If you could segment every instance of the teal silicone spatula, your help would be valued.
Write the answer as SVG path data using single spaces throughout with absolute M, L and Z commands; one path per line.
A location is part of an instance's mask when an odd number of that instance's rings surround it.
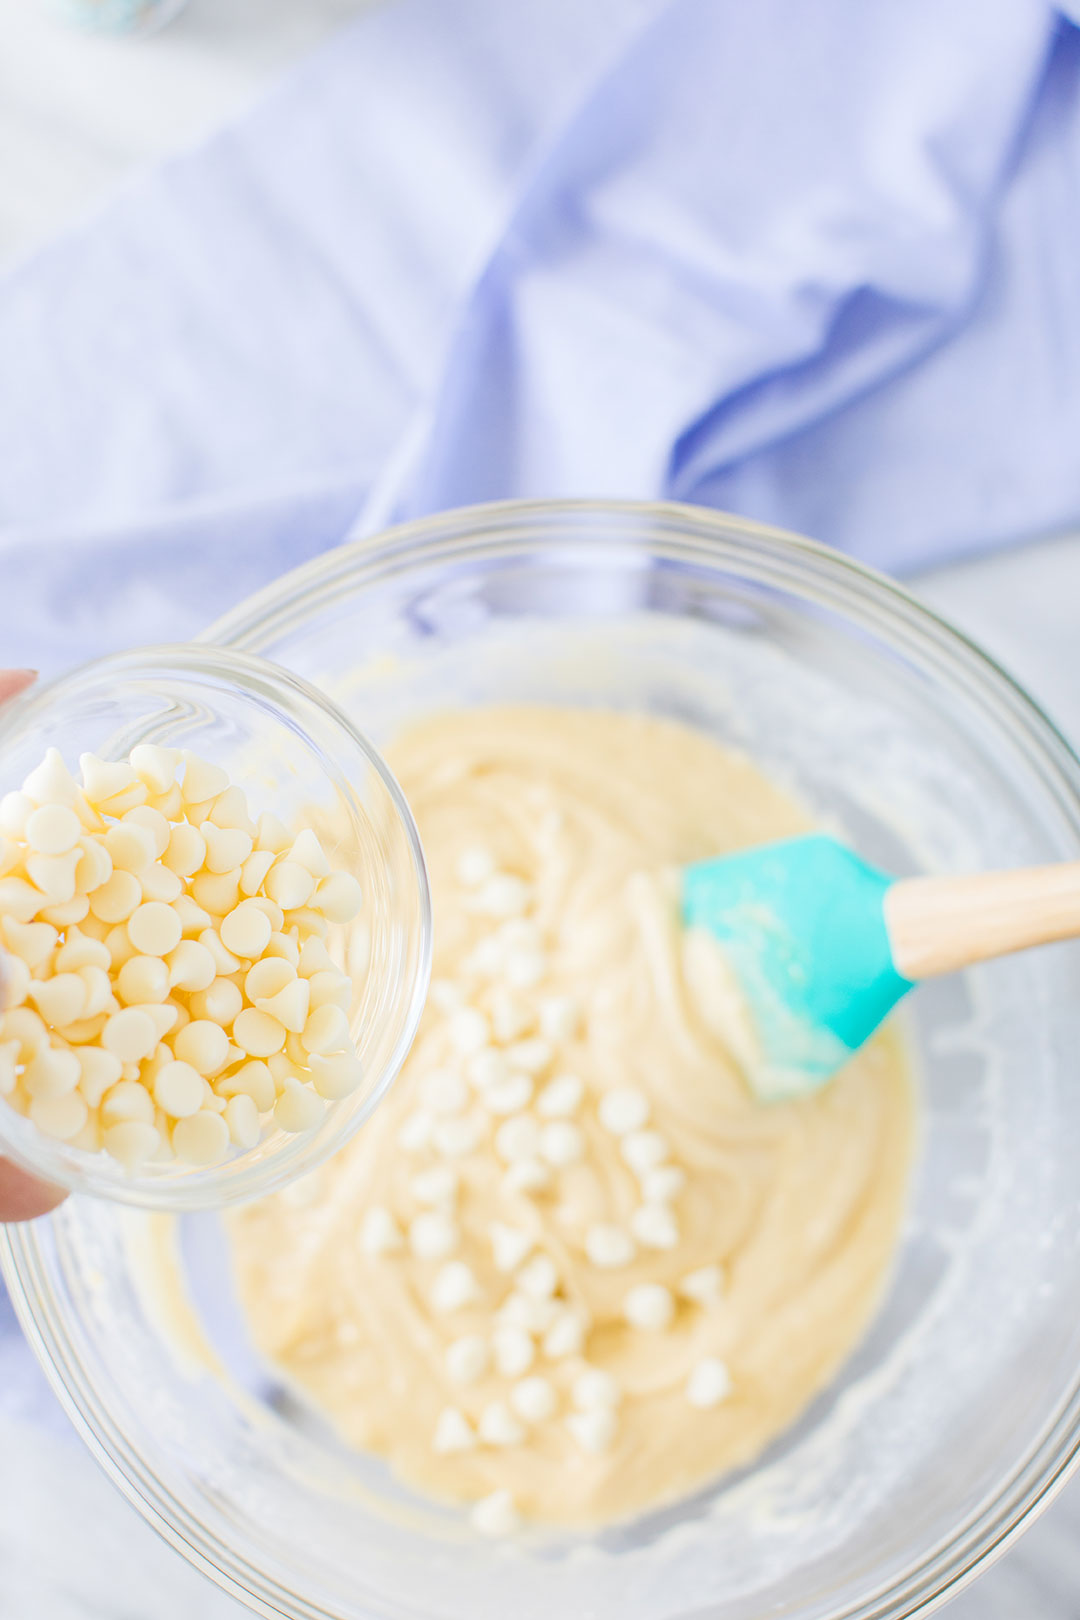
M 682 922 L 719 945 L 718 960 L 740 1002 L 753 1047 L 751 1060 L 742 1055 L 749 1082 L 761 1101 L 799 1097 L 821 1086 L 866 1041 L 915 982 L 1030 946 L 1080 935 L 1080 863 L 940 878 L 892 879 L 828 835 L 808 835 L 689 865 L 681 874 Z

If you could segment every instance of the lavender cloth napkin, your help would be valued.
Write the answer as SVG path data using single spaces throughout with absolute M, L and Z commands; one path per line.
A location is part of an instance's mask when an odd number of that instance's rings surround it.
M 510 0 L 387 0 L 290 77 L 248 118 L 131 187 L 103 213 L 0 280 L 0 565 L 3 569 L 3 660 L 52 667 L 115 645 L 185 634 L 281 569 L 358 531 L 448 505 L 512 495 L 664 496 L 712 504 L 802 530 L 897 571 L 1080 518 L 1080 34 L 1059 6 L 1014 0 Z

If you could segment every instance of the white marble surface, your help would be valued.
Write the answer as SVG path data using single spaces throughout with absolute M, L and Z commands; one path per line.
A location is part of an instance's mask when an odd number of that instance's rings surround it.
M 11 260 L 94 207 L 141 166 L 193 142 L 224 121 L 238 115 L 280 71 L 376 0 L 191 0 L 185 13 L 162 34 L 143 39 L 88 36 L 55 22 L 45 0 L 0 0 L 0 259 Z
M 373 0 L 192 0 L 187 14 L 165 34 L 145 42 L 91 40 L 67 32 L 48 19 L 43 0 L 0 0 L 0 261 L 21 255 L 100 202 L 138 168 L 238 114 L 281 69 Z M 11 1331 L 0 1294 L 0 1620 L 236 1620 L 247 1611 L 217 1591 L 153 1534 L 98 1471 Z M 1080 739 L 1080 535 L 934 574 L 917 583 L 928 600 L 987 646 L 1031 688 L 1066 732 Z M 1080 1615 L 1080 1481 L 1075 1481 L 1006 1558 L 947 1608 L 950 1620 L 1074 1620 Z

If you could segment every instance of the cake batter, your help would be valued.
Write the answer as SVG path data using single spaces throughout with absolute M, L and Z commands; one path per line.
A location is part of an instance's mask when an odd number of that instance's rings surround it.
M 383 1454 L 401 1477 L 435 1496 L 472 1505 L 480 1528 L 509 1529 L 520 1520 L 572 1526 L 613 1522 L 678 1497 L 756 1456 L 834 1375 L 864 1329 L 885 1281 L 902 1217 L 912 1143 L 913 1097 L 901 1047 L 886 1029 L 824 1091 L 793 1104 L 757 1105 L 683 972 L 684 941 L 664 886 L 641 875 L 806 829 L 807 818 L 745 758 L 676 723 L 627 714 L 518 707 L 439 716 L 410 730 L 388 754 L 419 824 L 434 890 L 435 962 L 432 996 L 408 1064 L 370 1123 L 317 1177 L 231 1217 L 238 1285 L 257 1344 L 357 1447 Z

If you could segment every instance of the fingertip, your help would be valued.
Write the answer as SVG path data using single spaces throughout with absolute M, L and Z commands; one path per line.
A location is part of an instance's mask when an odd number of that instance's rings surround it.
M 37 678 L 37 671 L 29 669 L 0 670 L 0 702 L 12 697 L 28 688 Z
M 5 1160 L 0 1159 L 0 1222 L 15 1222 L 33 1219 L 56 1208 L 68 1196 L 65 1189 L 37 1179 Z

